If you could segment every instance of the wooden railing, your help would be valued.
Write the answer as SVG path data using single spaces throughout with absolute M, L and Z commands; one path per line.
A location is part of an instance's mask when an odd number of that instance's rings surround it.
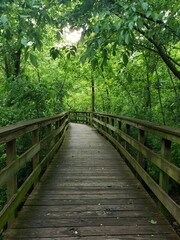
M 68 120 L 69 113 L 62 113 L 62 114 L 52 117 L 45 118 L 21 122 L 16 124 L 5 127 L 0 128 L 0 142 L 1 150 L 4 146 L 4 151 L 6 155 L 6 165 L 0 172 L 0 187 L 4 187 L 6 190 L 6 195 L 7 201 L 0 213 L 0 229 L 2 230 L 6 225 L 11 223 L 17 214 L 17 210 L 24 200 L 28 193 L 35 185 L 46 168 L 54 155 L 60 146 L 62 142 L 66 131 L 68 127 L 69 118 Z M 19 184 L 19 172 L 26 167 L 27 164 L 30 164 L 28 170 L 31 168 L 32 169 L 23 183 Z M 30 138 L 30 146 L 26 147 L 25 153 L 19 148 L 18 144 L 23 143 L 23 140 Z
M 168 195 L 169 183 L 169 179 L 171 179 L 180 185 L 180 168 L 176 166 L 170 161 L 171 153 L 171 149 L 175 143 L 179 148 L 180 140 L 180 129 L 171 128 L 171 127 L 157 125 L 150 122 L 127 117 L 97 113 L 83 113 L 83 117 L 88 114 L 89 119 L 93 119 L 91 123 L 97 130 L 100 133 L 110 141 L 116 148 L 135 173 L 151 190 L 160 202 L 172 215 L 180 225 L 180 206 Z M 154 179 L 147 170 L 147 165 L 152 164 L 153 168 L 157 168 L 158 179 Z M 152 139 L 156 144 L 155 149 L 151 148 L 152 144 L 148 144 L 148 139 Z M 75 120 L 81 119 L 82 113 L 77 111 Z
M 4 147 L 6 162 L 6 166 L 0 172 L 0 187 L 4 187 L 6 190 L 7 201 L 0 213 L 0 229 L 3 229 L 6 225 L 11 223 L 17 214 L 17 210 L 24 200 L 29 192 L 33 188 L 52 159 L 53 156 L 60 146 L 67 130 L 69 121 L 74 122 L 92 125 L 105 137 L 113 144 L 133 170 L 137 176 L 141 178 L 165 207 L 174 217 L 180 224 L 180 206 L 168 195 L 168 184 L 170 178 L 180 185 L 180 169 L 170 161 L 171 151 L 175 143 L 179 148 L 180 140 L 180 130 L 164 126 L 160 126 L 146 121 L 120 116 L 110 115 L 98 113 L 82 112 L 71 112 L 69 113 L 63 113 L 57 116 L 52 117 L 22 122 L 11 126 L 0 128 L 0 140 L 1 152 Z M 20 172 L 27 164 L 31 165 L 32 169 L 25 180 L 21 183 L 19 181 Z M 146 168 L 149 163 L 158 168 L 158 179 L 153 179 Z M 149 135 L 160 147 L 155 149 L 151 149 L 151 144 L 148 144 Z M 18 147 L 29 138 L 31 143 L 25 150 Z
M 70 122 L 77 123 L 85 124 L 90 125 L 91 125 L 92 121 L 92 114 L 89 112 L 83 112 L 78 111 L 74 112 L 69 112 L 69 114 Z

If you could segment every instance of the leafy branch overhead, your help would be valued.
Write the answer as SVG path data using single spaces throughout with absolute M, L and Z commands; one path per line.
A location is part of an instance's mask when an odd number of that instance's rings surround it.
M 180 72 L 179 68 L 180 64 L 178 55 L 173 51 L 173 47 L 179 45 L 180 37 L 179 17 L 180 11 L 178 1 L 173 2 L 169 1 L 154 2 L 152 1 L 145 2 L 144 0 L 138 1 L 130 1 L 110 0 L 108 1 L 79 1 L 75 8 L 65 15 L 68 21 L 72 26 L 83 27 L 86 38 L 87 49 L 85 56 L 91 59 L 96 58 L 96 53 L 99 48 L 102 52 L 103 62 L 106 63 L 108 55 L 103 53 L 108 49 L 108 53 L 112 53 L 115 54 L 118 47 L 123 47 L 125 52 L 129 51 L 131 56 L 136 50 L 141 48 L 142 50 L 147 49 L 156 53 L 173 73 L 176 77 L 180 79 Z M 126 66 L 128 54 L 123 54 L 123 60 Z M 172 48 L 172 52 L 168 50 Z

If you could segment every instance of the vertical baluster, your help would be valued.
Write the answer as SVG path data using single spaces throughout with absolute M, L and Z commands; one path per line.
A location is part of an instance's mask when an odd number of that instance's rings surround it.
M 51 124 L 48 124 L 47 127 L 47 134 L 48 136 L 51 132 Z M 51 149 L 51 139 L 48 143 L 47 149 L 48 147 L 48 153 Z
M 39 143 L 39 129 L 37 129 L 33 131 L 32 134 L 32 145 L 34 145 L 38 143 Z M 39 163 L 39 152 L 33 157 L 32 162 L 33 160 L 33 169 L 35 169 Z M 36 181 L 34 184 L 34 187 L 37 183 Z
M 139 129 L 138 136 L 138 142 L 144 144 L 145 140 L 145 134 L 144 130 Z M 137 160 L 140 165 L 144 168 L 145 168 L 145 165 L 143 156 L 139 151 L 137 155 Z
M 128 124 L 126 124 L 126 132 L 129 136 L 130 134 L 130 125 Z M 126 141 L 125 144 L 125 148 L 128 152 L 129 149 L 128 148 L 129 145 Z
M 59 120 L 55 122 L 55 129 L 58 130 L 60 123 L 60 121 Z M 55 144 L 58 142 L 59 138 L 59 134 L 58 134 L 55 139 Z
M 109 124 L 109 117 L 107 117 L 106 120 L 107 124 Z M 109 128 L 107 126 L 106 131 L 109 135 Z
M 138 152 L 137 155 L 137 161 L 141 166 L 144 170 L 146 168 L 144 158 L 142 153 Z M 139 143 L 144 144 L 145 140 L 145 134 L 144 130 L 139 129 L 138 134 L 138 141 Z M 143 182 L 141 177 L 139 176 L 137 172 L 136 173 L 136 177 L 140 180 L 138 181 Z
M 114 120 L 115 119 L 111 118 L 111 124 L 114 128 Z M 112 129 L 111 134 L 114 138 L 115 135 L 113 130 Z
M 161 148 L 161 152 L 163 157 L 168 160 L 170 155 L 171 147 L 171 141 L 164 139 L 162 139 Z M 159 184 L 162 188 L 164 191 L 168 192 L 169 188 L 169 176 L 165 173 L 162 171 L 160 171 L 159 178 Z
M 103 123 L 104 120 L 103 115 L 102 117 L 101 115 L 100 119 Z M 104 130 L 104 127 L 101 123 L 100 125 L 102 130 Z
M 89 125 L 88 124 L 88 116 L 86 111 L 85 116 L 85 124 Z
M 77 123 L 77 112 L 75 112 L 75 123 Z
M 119 119 L 118 121 L 118 128 L 120 131 L 122 127 L 122 123 Z M 121 138 L 119 134 L 118 133 L 117 138 L 118 142 L 122 141 L 121 140 Z

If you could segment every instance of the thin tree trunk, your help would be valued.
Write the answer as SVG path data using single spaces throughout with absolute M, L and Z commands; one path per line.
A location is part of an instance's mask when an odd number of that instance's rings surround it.
M 155 70 L 158 82 L 158 88 L 157 86 L 158 95 L 160 106 L 162 117 L 164 125 L 166 125 L 165 116 L 165 114 L 162 102 L 161 94 L 160 85 L 160 81 L 159 76 L 157 70 L 157 68 L 155 68 Z
M 92 98 L 92 112 L 96 111 L 95 110 L 95 85 L 94 87 L 95 83 L 94 85 L 94 79 L 91 73 L 91 84 Z

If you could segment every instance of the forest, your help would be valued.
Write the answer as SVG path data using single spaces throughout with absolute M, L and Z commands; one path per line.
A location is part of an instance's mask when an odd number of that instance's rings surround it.
M 0 128 L 20 121 L 45 117 L 68 111 L 86 111 L 113 114 L 147 120 L 162 125 L 178 128 L 180 127 L 180 6 L 178 0 L 148 0 L 80 0 L 76 1 L 70 0 L 0 0 L 0 7 Z M 178 157 L 180 153 L 179 147 L 175 144 L 172 148 L 172 162 L 180 168 Z M 5 159 L 4 146 L 0 146 L 0 170 L 5 166 Z M 4 204 L 5 200 L 5 189 L 0 189 L 0 210 Z M 180 194 L 177 185 L 173 182 L 171 186 L 172 194 L 176 195 Z M 157 171 L 152 164 L 148 170 L 152 176 L 156 180 Z M 27 141 L 21 139 L 19 153 L 26 148 Z M 148 139 L 148 144 L 156 147 L 156 140 Z
M 147 1 L 115 0 L 91 1 L 81 0 L 77 1 L 63 0 L 52 1 L 48 0 L 2 0 L 0 6 L 0 26 L 1 30 L 0 39 L 0 125 L 2 126 L 26 119 L 29 119 L 52 115 L 60 112 L 72 110 L 104 112 L 144 119 L 166 125 L 178 127 L 180 116 L 180 27 L 180 11 L 178 0 L 170 1 L 164 0 L 160 1 L 154 0 Z

